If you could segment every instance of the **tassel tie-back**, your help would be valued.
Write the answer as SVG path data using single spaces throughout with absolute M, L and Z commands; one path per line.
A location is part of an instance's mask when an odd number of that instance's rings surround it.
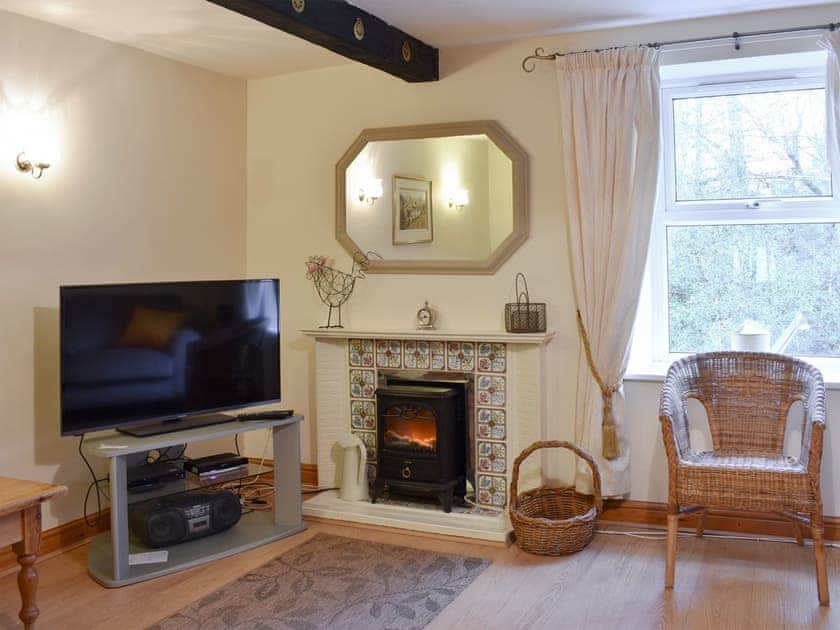
M 586 358 L 593 377 L 601 390 L 603 406 L 602 421 L 602 456 L 606 459 L 616 459 L 620 453 L 613 408 L 613 397 L 619 388 L 619 384 L 607 385 L 596 367 L 592 354 L 590 343 L 580 312 L 578 309 L 577 314 L 577 324 L 584 348 Z

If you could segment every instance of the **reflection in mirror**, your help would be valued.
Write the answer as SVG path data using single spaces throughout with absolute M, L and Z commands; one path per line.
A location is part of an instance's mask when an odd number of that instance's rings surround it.
M 378 251 L 385 260 L 485 260 L 513 230 L 512 162 L 485 134 L 446 137 L 369 142 L 351 163 L 346 172 L 347 233 L 364 250 Z
M 337 236 L 347 250 L 377 251 L 384 259 L 371 265 L 371 272 L 383 271 L 401 272 L 424 271 L 466 273 L 490 273 L 527 238 L 526 155 L 496 123 L 481 121 L 473 123 L 457 123 L 406 128 L 375 129 L 364 131 L 338 164 L 338 195 Z

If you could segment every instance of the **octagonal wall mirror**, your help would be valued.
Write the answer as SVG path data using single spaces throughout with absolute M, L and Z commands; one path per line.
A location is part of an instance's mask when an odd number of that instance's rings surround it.
M 364 130 L 337 164 L 337 182 L 336 238 L 349 253 L 374 251 L 382 256 L 382 260 L 371 260 L 370 273 L 491 274 L 528 238 L 529 228 L 527 155 L 514 139 L 495 121 L 465 122 Z

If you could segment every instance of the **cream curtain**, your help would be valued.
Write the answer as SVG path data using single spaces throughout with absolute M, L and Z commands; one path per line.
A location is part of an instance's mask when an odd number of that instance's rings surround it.
M 575 297 L 583 339 L 588 336 L 594 370 L 590 369 L 585 350 L 579 360 L 575 423 L 575 441 L 597 458 L 605 496 L 618 496 L 629 492 L 630 447 L 624 434 L 624 403 L 622 383 L 647 254 L 656 194 L 660 144 L 658 51 L 642 47 L 567 55 L 557 59 L 569 245 Z M 584 492 L 592 486 L 585 463 L 578 470 L 578 487 Z
M 826 49 L 828 53 L 827 66 L 826 99 L 826 112 L 827 148 L 828 158 L 835 181 L 835 186 L 840 179 L 840 32 L 834 31 L 824 35 L 819 42 L 821 47 Z

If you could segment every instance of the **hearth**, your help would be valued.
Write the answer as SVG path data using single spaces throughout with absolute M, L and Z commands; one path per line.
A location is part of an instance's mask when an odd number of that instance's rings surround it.
M 445 512 L 450 512 L 454 496 L 463 499 L 466 492 L 466 458 L 465 416 L 467 389 L 464 383 L 436 383 L 405 381 L 381 386 L 376 390 L 378 439 L 376 475 L 372 490 L 373 504 L 386 486 L 402 492 L 434 495 L 439 499 Z

